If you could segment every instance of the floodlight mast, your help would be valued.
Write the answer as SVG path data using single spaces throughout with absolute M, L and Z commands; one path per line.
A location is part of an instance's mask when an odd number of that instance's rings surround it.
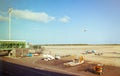
M 11 40 L 11 18 L 12 8 L 9 8 L 8 12 L 9 16 L 9 26 L 8 30 L 10 31 L 8 31 L 9 35 L 9 40 Z

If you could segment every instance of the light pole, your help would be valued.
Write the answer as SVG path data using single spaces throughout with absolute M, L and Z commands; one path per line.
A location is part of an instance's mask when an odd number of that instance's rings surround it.
M 11 18 L 12 8 L 9 8 L 8 12 L 9 14 L 9 26 L 8 30 L 10 31 L 8 31 L 9 35 L 9 40 L 11 40 Z

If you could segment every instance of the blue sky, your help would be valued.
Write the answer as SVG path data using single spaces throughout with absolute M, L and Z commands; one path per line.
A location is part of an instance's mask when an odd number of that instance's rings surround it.
M 12 31 L 11 32 L 12 40 L 25 40 L 28 42 L 35 44 L 103 44 L 101 43 L 107 44 L 111 43 L 112 44 L 120 43 L 120 0 L 0 0 L 0 40 L 8 40 L 8 11 L 9 7 L 13 8 L 11 15 L 11 19 L 12 19 L 11 23 L 11 27 Z

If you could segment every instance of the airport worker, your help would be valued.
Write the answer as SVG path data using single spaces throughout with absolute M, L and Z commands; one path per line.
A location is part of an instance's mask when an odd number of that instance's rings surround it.
M 80 64 L 84 63 L 84 57 L 82 55 L 79 59 Z
M 82 55 L 79 59 L 80 62 L 84 61 L 84 59 Z

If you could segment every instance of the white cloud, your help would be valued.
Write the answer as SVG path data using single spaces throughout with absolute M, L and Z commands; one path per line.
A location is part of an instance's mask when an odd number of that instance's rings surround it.
M 71 18 L 67 16 L 65 16 L 59 19 L 61 23 L 62 22 L 65 23 L 69 22 Z
M 27 10 L 13 10 L 12 13 L 15 17 L 20 17 L 21 18 L 30 20 L 35 21 L 47 23 L 47 22 L 55 20 L 55 17 L 51 16 L 50 17 L 47 13 L 43 12 L 41 12 L 37 13 L 39 12 L 34 12 Z
M 0 21 L 7 21 L 8 19 L 9 18 L 1 15 L 0 16 Z

